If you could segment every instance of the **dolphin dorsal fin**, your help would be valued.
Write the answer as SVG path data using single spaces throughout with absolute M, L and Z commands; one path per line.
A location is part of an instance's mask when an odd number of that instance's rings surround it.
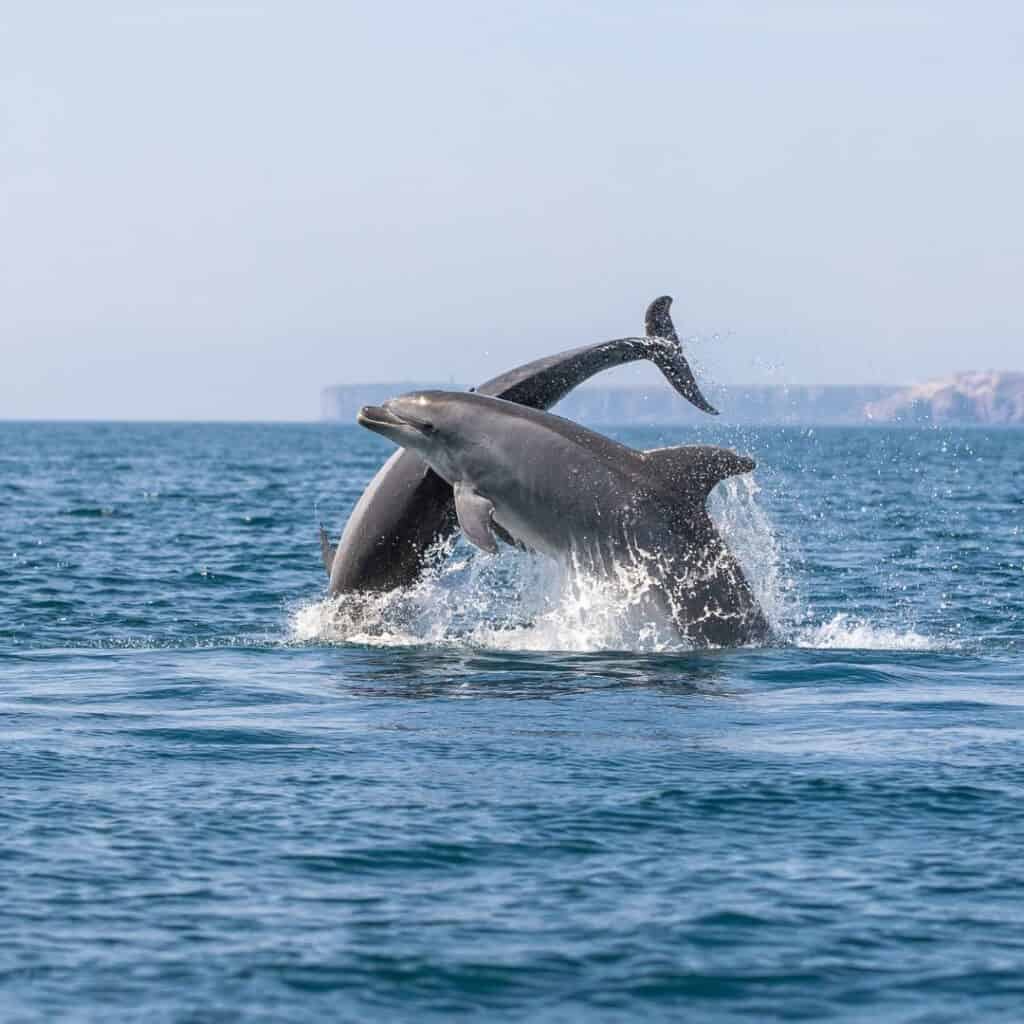
M 701 500 L 705 499 L 717 483 L 729 477 L 749 472 L 757 467 L 753 460 L 730 449 L 713 446 L 692 445 L 663 448 L 642 452 L 643 460 L 660 476 L 676 488 L 690 492 L 697 491 Z
M 322 557 L 325 568 L 328 576 L 331 575 L 333 563 L 337 548 L 336 546 L 331 544 L 329 536 L 321 522 L 319 529 L 319 533 Z

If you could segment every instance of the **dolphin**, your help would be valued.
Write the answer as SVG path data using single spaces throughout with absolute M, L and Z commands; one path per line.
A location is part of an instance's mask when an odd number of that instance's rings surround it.
M 359 411 L 358 423 L 416 453 L 453 488 L 457 519 L 464 535 L 474 546 L 494 554 L 500 540 L 524 547 L 586 572 L 615 577 L 622 568 L 638 570 L 647 602 L 693 647 L 730 646 L 767 641 L 771 631 L 744 575 L 707 514 L 706 499 L 719 480 L 754 470 L 754 461 L 727 448 L 688 445 L 640 452 L 553 414 L 489 396 L 431 390 L 412 393 Z
M 452 489 L 415 451 L 401 450 L 390 457 L 369 484 L 352 511 L 337 547 L 333 546 L 325 529 L 320 527 L 321 551 L 332 595 L 357 591 L 381 592 L 413 584 L 421 577 L 432 552 L 458 530 Z M 643 359 L 652 360 L 681 395 L 708 414 L 718 415 L 701 392 L 684 355 L 670 315 L 671 296 L 662 296 L 650 303 L 645 315 L 645 337 L 625 337 L 585 346 L 534 361 L 493 378 L 476 389 L 477 393 L 540 409 L 548 409 L 583 382 L 605 369 Z

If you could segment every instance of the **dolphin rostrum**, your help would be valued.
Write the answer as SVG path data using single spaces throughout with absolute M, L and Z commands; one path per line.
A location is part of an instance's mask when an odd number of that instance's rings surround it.
M 744 575 L 707 514 L 706 498 L 720 480 L 755 469 L 755 462 L 728 449 L 708 446 L 684 446 L 644 452 L 633 450 L 561 417 L 492 397 L 441 391 L 420 391 L 360 410 L 357 422 L 421 456 L 453 489 L 458 521 L 464 535 L 476 547 L 494 553 L 499 539 L 543 554 L 585 572 L 615 577 L 620 569 L 639 569 L 646 601 L 692 646 L 732 646 L 766 641 L 771 631 Z
M 333 546 L 324 528 L 320 528 L 321 551 L 333 595 L 356 591 L 385 591 L 417 582 L 433 550 L 455 533 L 457 526 L 452 488 L 413 451 L 401 450 L 391 456 L 374 477 L 353 509 L 337 547 Z M 650 303 L 645 315 L 645 337 L 626 337 L 581 347 L 525 364 L 481 385 L 476 392 L 539 409 L 548 409 L 589 378 L 606 369 L 642 359 L 652 360 L 679 393 L 704 412 L 718 414 L 701 393 L 682 350 L 670 315 L 671 297 L 663 296 Z

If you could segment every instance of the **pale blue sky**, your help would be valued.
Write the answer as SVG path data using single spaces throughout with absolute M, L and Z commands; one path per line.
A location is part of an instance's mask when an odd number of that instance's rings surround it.
M 646 300 L 667 291 L 705 380 L 729 383 L 903 383 L 968 367 L 1024 369 L 1024 5 L 1016 3 L 655 3 L 110 3 L 38 2 L 0 6 L 0 417 L 177 418 L 316 418 L 322 385 L 363 380 L 453 377 L 466 384 L 559 348 L 638 330 Z M 627 369 L 604 382 L 648 380 Z

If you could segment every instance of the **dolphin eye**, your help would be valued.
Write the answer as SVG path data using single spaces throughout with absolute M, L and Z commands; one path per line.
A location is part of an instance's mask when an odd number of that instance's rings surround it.
M 429 422 L 424 422 L 419 425 L 420 430 L 423 434 L 430 435 L 436 433 L 436 429 L 435 425 Z

